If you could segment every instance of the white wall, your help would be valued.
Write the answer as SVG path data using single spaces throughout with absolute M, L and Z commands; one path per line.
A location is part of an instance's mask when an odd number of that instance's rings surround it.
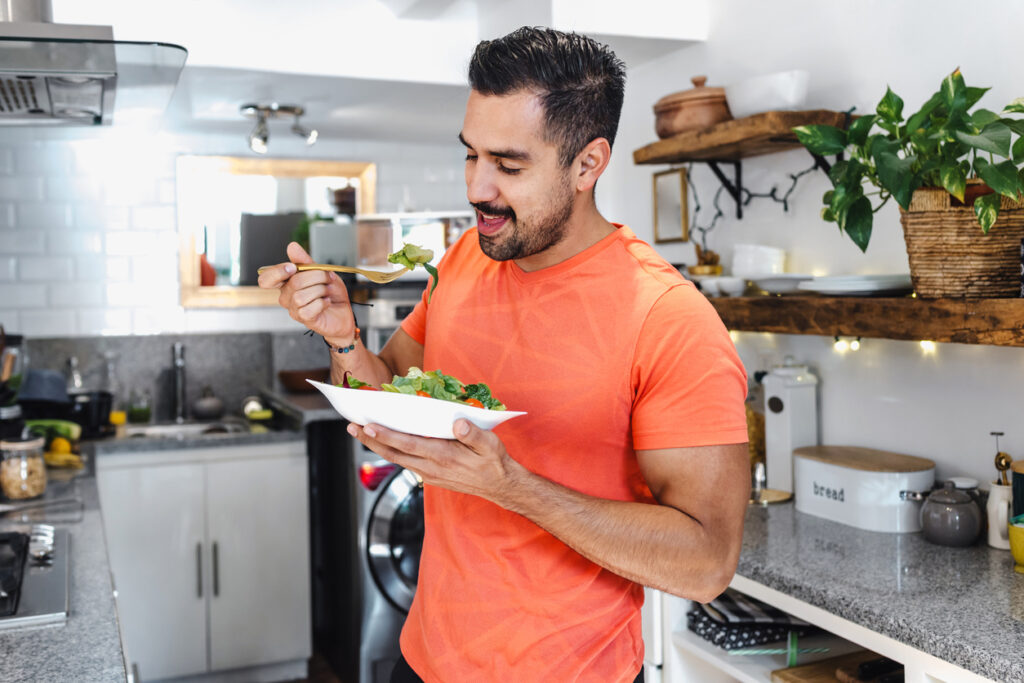
M 906 110 L 915 111 L 953 68 L 960 66 L 968 85 L 993 87 L 980 104 L 995 111 L 1024 92 L 1024 81 L 1010 65 L 1019 50 L 1019 27 L 1024 25 L 1024 4 L 987 0 L 967 6 L 947 0 L 923 3 L 872 0 L 856 3 L 831 3 L 812 0 L 719 0 L 712 4 L 709 40 L 630 71 L 624 115 L 612 167 L 598 187 L 599 204 L 608 218 L 630 223 L 640 235 L 651 238 L 650 174 L 665 167 L 633 166 L 632 150 L 654 141 L 652 104 L 665 94 L 689 87 L 689 76 L 705 73 L 713 86 L 769 72 L 799 68 L 810 72 L 809 108 L 873 110 L 888 84 L 906 101 Z M 758 369 L 763 357 L 779 359 L 788 354 L 813 366 L 821 377 L 822 442 L 868 446 L 932 458 L 939 463 L 939 476 L 969 475 L 986 482 L 995 476 L 993 430 L 1006 432 L 999 445 L 1016 458 L 1024 458 L 1024 349 L 942 344 L 929 356 L 915 343 L 866 339 L 860 351 L 839 356 L 824 337 L 740 333 L 736 343 L 749 370 Z M 891 205 L 875 216 L 875 231 L 866 255 L 819 217 L 821 194 L 830 186 L 823 173 L 804 178 L 793 195 L 789 213 L 767 200 L 754 199 L 737 221 L 731 199 L 723 197 L 725 216 L 710 235 L 709 244 L 729 262 L 733 243 L 756 242 L 787 248 L 790 272 L 820 271 L 827 274 L 909 272 L 897 210 Z M 810 166 L 810 155 L 801 150 L 744 161 L 744 184 L 756 191 L 788 187 L 787 175 Z M 703 204 L 708 207 L 717 185 L 707 168 L 697 166 L 693 177 Z M 659 245 L 659 250 L 673 263 L 694 263 L 692 244 Z
M 36 337 L 171 333 L 182 332 L 288 330 L 297 326 L 281 308 L 183 309 L 179 303 L 178 246 L 175 209 L 175 158 L 182 153 L 250 156 L 243 132 L 233 136 L 130 135 L 119 129 L 48 132 L 29 129 L 0 128 L 0 321 L 7 330 Z M 376 162 L 378 180 L 377 203 L 378 211 L 466 209 L 462 151 L 454 145 L 422 145 L 361 140 L 322 140 L 311 150 L 280 135 L 272 141 L 274 156 Z

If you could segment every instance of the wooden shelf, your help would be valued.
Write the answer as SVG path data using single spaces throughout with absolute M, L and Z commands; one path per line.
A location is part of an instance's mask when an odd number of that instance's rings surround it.
M 714 297 L 709 299 L 729 330 L 832 336 L 838 335 L 903 340 L 928 340 L 939 342 L 1024 347 L 1024 299 L 938 299 L 930 300 L 913 298 L 833 297 L 802 295 L 784 296 Z
M 661 164 L 694 161 L 732 161 L 802 147 L 792 130 L 794 126 L 817 124 L 844 127 L 848 117 L 847 113 L 828 110 L 811 110 L 807 111 L 772 111 L 723 122 L 705 130 L 687 132 L 649 144 L 634 151 L 634 164 Z

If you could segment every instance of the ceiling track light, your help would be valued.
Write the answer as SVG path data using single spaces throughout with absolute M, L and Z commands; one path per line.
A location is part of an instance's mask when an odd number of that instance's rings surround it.
M 314 145 L 318 138 L 318 131 L 314 129 L 308 129 L 299 124 L 299 119 L 305 113 L 304 108 L 296 105 L 284 105 L 276 103 L 265 105 L 251 103 L 240 106 L 240 113 L 245 116 L 256 118 L 256 125 L 249 134 L 247 140 L 251 150 L 260 154 L 264 154 L 268 151 L 269 135 L 269 129 L 267 123 L 270 119 L 289 116 L 295 117 L 290 132 L 304 139 L 307 146 Z

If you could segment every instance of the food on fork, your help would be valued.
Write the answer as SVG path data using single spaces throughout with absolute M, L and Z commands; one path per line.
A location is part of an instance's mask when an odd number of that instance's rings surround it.
M 403 248 L 393 253 L 388 256 L 388 262 L 400 265 L 412 270 L 418 265 L 422 266 L 431 275 L 433 280 L 428 297 L 428 303 L 438 282 L 438 274 L 436 268 L 428 263 L 433 259 L 434 253 L 432 250 L 423 248 L 419 246 L 406 243 Z

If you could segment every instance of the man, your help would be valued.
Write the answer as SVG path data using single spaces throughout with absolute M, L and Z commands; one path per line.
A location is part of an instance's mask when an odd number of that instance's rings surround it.
M 377 357 L 360 344 L 345 290 L 336 277 L 317 271 L 297 273 L 293 263 L 280 264 L 260 277 L 261 287 L 280 287 L 280 304 L 329 344 L 334 382 L 348 372 L 377 385 L 413 366 L 441 370 L 468 383 L 485 381 L 509 408 L 529 413 L 488 432 L 459 419 L 454 440 L 425 439 L 371 425 L 350 425 L 349 432 L 375 452 L 423 477 L 426 526 L 417 593 L 401 637 L 403 657 L 392 680 L 440 681 L 641 681 L 643 650 L 639 615 L 644 584 L 702 602 L 716 597 L 729 583 L 737 565 L 749 480 L 744 410 L 745 374 L 722 323 L 700 293 L 626 227 L 607 222 L 596 209 L 593 187 L 608 164 L 622 103 L 625 67 L 608 49 L 581 35 L 525 28 L 477 47 L 468 72 L 472 89 L 459 139 L 466 148 L 467 199 L 478 211 L 478 224 L 449 249 L 439 266 L 439 285 L 413 311 Z M 287 252 L 292 263 L 309 259 L 294 243 Z

